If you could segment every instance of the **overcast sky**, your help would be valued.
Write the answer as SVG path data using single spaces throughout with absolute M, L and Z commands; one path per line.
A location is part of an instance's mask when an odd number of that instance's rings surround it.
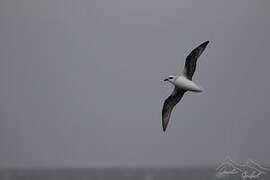
M 24 0 L 0 0 L 0 167 L 36 167 L 136 165 L 153 165 L 157 166 L 176 165 L 215 165 L 229 154 L 236 161 L 242 162 L 249 158 L 256 160 L 262 164 L 270 163 L 270 115 L 269 111 L 270 93 L 270 44 L 270 0 L 226 0 L 221 1 L 211 0 L 204 1 L 186 0 Z M 162 81 L 168 76 L 182 72 L 185 58 L 193 48 L 207 40 L 211 41 L 198 62 L 197 70 L 193 80 L 204 88 L 204 93 L 187 93 L 174 110 L 166 133 L 162 132 L 161 119 L 162 101 L 172 92 L 173 86 Z

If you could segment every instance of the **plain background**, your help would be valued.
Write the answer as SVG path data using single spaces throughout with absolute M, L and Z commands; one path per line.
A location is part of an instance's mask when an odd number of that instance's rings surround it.
M 215 165 L 228 155 L 238 162 L 243 162 L 249 158 L 253 159 L 262 164 L 270 163 L 269 100 L 270 33 L 270 0 L 219 0 L 206 0 L 202 1 L 188 0 L 48 0 L 0 0 L 0 167 L 48 167 L 149 165 L 154 166 L 181 165 Z M 187 93 L 174 110 L 166 134 L 161 130 L 161 111 L 163 102 L 173 89 L 171 85 L 162 81 L 167 76 L 182 73 L 185 58 L 193 48 L 206 40 L 210 40 L 208 47 L 198 61 L 197 71 L 194 76 L 194 81 L 204 87 L 204 93 Z

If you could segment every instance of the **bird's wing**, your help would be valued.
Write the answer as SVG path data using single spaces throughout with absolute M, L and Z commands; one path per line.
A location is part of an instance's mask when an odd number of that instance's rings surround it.
M 203 43 L 197 47 L 193 50 L 192 51 L 187 57 L 186 59 L 185 66 L 183 74 L 185 76 L 190 80 L 192 80 L 192 77 L 194 73 L 196 68 L 196 64 L 197 60 L 202 53 L 206 47 L 208 45 L 209 41 L 207 41 Z
M 164 101 L 162 112 L 162 121 L 163 131 L 165 132 L 167 126 L 170 118 L 171 113 L 174 107 L 181 99 L 186 91 L 182 89 L 175 88 L 171 95 Z

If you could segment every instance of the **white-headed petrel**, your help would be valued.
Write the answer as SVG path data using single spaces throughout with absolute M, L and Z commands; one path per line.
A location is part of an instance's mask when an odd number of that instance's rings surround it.
M 170 117 L 172 110 L 176 104 L 180 101 L 186 91 L 201 92 L 202 92 L 202 89 L 192 81 L 192 77 L 194 73 L 196 68 L 196 64 L 197 60 L 202 53 L 208 44 L 209 42 L 208 40 L 200 45 L 196 48 L 187 56 L 183 73 L 179 76 L 168 76 L 168 78 L 164 79 L 164 81 L 168 81 L 175 86 L 173 91 L 171 95 L 164 101 L 162 112 L 162 121 L 163 131 L 165 131 L 167 127 Z

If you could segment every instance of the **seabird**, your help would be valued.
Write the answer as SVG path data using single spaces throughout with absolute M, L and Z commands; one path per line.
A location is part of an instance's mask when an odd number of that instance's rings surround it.
M 163 81 L 167 81 L 174 85 L 174 89 L 172 93 L 164 102 L 162 112 L 162 121 L 163 131 L 165 132 L 166 129 L 170 118 L 171 113 L 174 107 L 181 99 L 186 91 L 198 92 L 202 92 L 202 88 L 201 88 L 192 81 L 192 77 L 194 73 L 196 68 L 196 64 L 197 60 L 205 49 L 209 42 L 208 40 L 197 47 L 187 56 L 183 73 L 179 76 L 169 76 Z

